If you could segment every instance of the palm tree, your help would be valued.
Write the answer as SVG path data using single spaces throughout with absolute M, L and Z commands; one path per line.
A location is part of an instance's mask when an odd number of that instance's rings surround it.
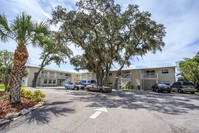
M 37 46 L 37 40 L 49 34 L 48 26 L 47 24 L 43 22 L 39 23 L 34 23 L 31 18 L 32 17 L 28 15 L 24 12 L 19 15 L 12 21 L 8 24 L 7 20 L 4 14 L 0 14 L 0 37 L 1 41 L 5 42 L 9 40 L 7 39 L 12 39 L 16 41 L 17 45 L 17 47 L 14 53 L 14 57 L 13 64 L 11 72 L 11 88 L 10 92 L 11 94 L 10 99 L 11 103 L 16 103 L 20 102 L 20 97 L 21 83 L 23 75 L 23 71 L 25 70 L 25 65 L 28 59 L 28 55 L 27 46 L 29 44 L 33 44 L 33 46 Z

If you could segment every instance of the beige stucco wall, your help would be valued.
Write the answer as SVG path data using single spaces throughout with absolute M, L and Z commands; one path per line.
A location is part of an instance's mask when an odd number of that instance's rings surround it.
M 38 77 L 37 84 L 37 86 L 50 86 L 63 85 L 63 84 L 65 80 L 66 79 L 59 77 L 62 76 L 69 76 L 69 79 L 66 80 L 70 80 L 71 78 L 71 73 L 66 72 L 62 72 L 50 70 L 43 69 L 45 70 L 42 70 L 42 71 Z M 28 76 L 24 78 L 24 82 L 23 85 L 27 86 L 31 86 L 32 84 L 33 79 L 34 77 L 34 73 L 38 72 L 39 68 L 33 67 L 26 67 L 27 73 L 28 71 Z M 53 83 L 53 80 L 55 80 L 55 84 L 51 83 L 53 84 L 49 84 L 48 82 L 45 84 L 44 83 L 44 79 L 48 79 L 46 80 L 49 81 L 49 79 L 51 79 Z M 40 77 L 42 74 L 49 75 L 51 74 L 55 76 L 53 77 Z
M 133 85 L 134 89 L 137 89 L 138 85 L 141 87 L 141 79 L 140 70 L 131 70 L 131 85 Z
M 162 74 L 162 69 L 159 69 L 155 71 L 158 73 L 158 82 L 161 83 L 164 81 L 170 81 L 170 85 L 171 85 L 176 81 L 175 78 L 175 68 L 165 68 L 163 69 L 168 69 L 169 73 L 167 74 Z
M 121 76 L 119 76 L 119 80 L 122 75 L 126 75 L 126 73 L 130 72 L 131 76 L 131 85 L 133 85 L 135 89 L 139 85 L 142 89 L 143 79 L 141 79 L 141 71 L 143 72 L 149 70 L 154 70 L 156 74 L 157 72 L 158 74 L 158 78 L 157 82 L 161 83 L 164 81 L 170 81 L 170 84 L 173 84 L 175 81 L 175 68 L 173 67 L 164 67 L 166 68 L 161 68 L 143 69 L 123 70 L 122 71 Z M 70 76 L 70 77 L 67 81 L 79 82 L 82 80 L 96 80 L 95 76 L 96 75 L 90 72 L 86 73 L 75 73 L 61 72 L 45 70 L 44 68 L 43 73 L 47 74 L 55 74 L 55 76 L 61 76 L 65 75 L 65 74 Z M 34 73 L 38 71 L 38 68 L 32 67 L 27 67 L 26 70 L 27 70 L 29 74 L 28 75 L 24 81 L 26 84 L 24 85 L 30 86 L 32 85 L 32 81 L 34 76 Z M 112 75 L 110 76 L 108 76 L 108 82 L 113 84 L 109 84 L 109 86 L 113 87 L 115 82 L 117 71 L 111 71 Z M 55 79 L 56 81 L 56 85 L 60 85 L 60 81 L 62 85 L 64 79 L 57 79 L 56 77 L 54 78 L 46 78 L 49 79 Z M 44 85 L 44 78 L 41 78 L 39 77 L 37 85 L 40 86 Z M 162 74 L 162 69 L 168 69 L 170 73 L 166 74 Z M 39 74 L 40 77 L 41 73 L 40 72 L 40 76 Z M 148 80 L 147 83 L 148 85 Z

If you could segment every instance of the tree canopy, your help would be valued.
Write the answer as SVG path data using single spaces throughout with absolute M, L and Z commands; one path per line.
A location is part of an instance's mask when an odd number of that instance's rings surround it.
M 187 58 L 183 60 L 185 61 L 181 61 L 179 64 L 180 71 L 180 75 L 183 76 L 181 77 L 187 81 L 192 81 L 195 85 L 198 90 L 199 88 L 199 77 L 198 79 L 199 75 L 199 52 L 192 58 Z
M 51 23 L 55 24 L 59 23 L 61 24 L 59 32 L 61 35 L 61 39 L 72 43 L 83 50 L 83 54 L 74 56 L 71 60 L 71 62 L 77 70 L 86 69 L 95 73 L 97 78 L 98 84 L 105 84 L 109 72 L 114 63 L 120 64 L 122 69 L 124 65 L 130 65 L 129 59 L 133 56 L 140 56 L 144 55 L 150 51 L 154 52 L 158 50 L 161 50 L 164 45 L 163 38 L 165 35 L 165 29 L 162 24 L 158 24 L 150 18 L 151 14 L 148 12 L 142 12 L 139 10 L 137 5 L 128 5 L 128 7 L 122 11 L 120 5 L 114 3 L 114 0 L 105 0 L 101 1 L 97 0 L 80 0 L 77 4 L 77 10 L 68 11 L 64 8 L 60 6 L 56 7 L 55 11 L 53 11 L 52 16 Z
M 13 61 L 13 53 L 6 50 L 2 50 L 1 52 L 0 50 L 0 65 L 1 63 L 0 68 L 0 77 L 2 80 L 4 84 L 5 88 L 6 91 L 7 89 L 7 87 L 9 83 L 11 70 L 12 65 Z
M 71 51 L 66 43 L 62 42 L 59 41 L 59 38 L 57 38 L 57 33 L 56 36 L 54 32 L 51 32 L 51 35 L 47 37 L 43 37 L 43 38 L 39 40 L 40 45 L 42 45 L 42 52 L 40 58 L 42 61 L 40 65 L 40 69 L 38 71 L 34 76 L 33 83 L 32 82 L 32 87 L 36 87 L 37 79 L 40 73 L 43 69 L 46 66 L 52 63 L 53 61 L 56 65 L 60 66 L 61 63 L 65 63 L 67 58 L 70 58 L 71 54 L 72 56 L 72 51 Z

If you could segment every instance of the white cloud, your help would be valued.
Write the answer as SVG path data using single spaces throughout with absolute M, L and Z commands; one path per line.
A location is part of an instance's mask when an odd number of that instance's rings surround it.
M 152 14 L 152 18 L 156 21 L 165 25 L 167 34 L 164 40 L 166 44 L 162 52 L 158 52 L 155 54 L 149 53 L 141 59 L 139 56 L 139 60 L 135 59 L 132 62 L 131 68 L 141 67 L 143 66 L 147 67 L 162 66 L 171 65 L 175 65 L 175 62 L 181 60 L 186 57 L 192 57 L 199 49 L 199 25 L 198 27 L 199 17 L 198 13 L 199 11 L 199 2 L 195 0 L 174 0 L 176 1 L 170 0 L 165 1 L 153 0 L 148 1 L 144 0 L 127 0 L 123 1 L 119 0 L 116 0 L 116 3 L 122 5 L 123 9 L 127 7 L 128 4 L 137 4 L 140 6 L 140 10 L 144 11 L 148 11 Z M 67 8 L 67 10 L 71 10 L 75 8 L 75 2 L 78 0 L 31 0 L 33 1 L 25 0 L 9 0 L 5 1 L 0 1 L 1 5 L 5 5 L 0 7 L 0 12 L 5 12 L 8 16 L 11 21 L 19 12 L 26 11 L 27 13 L 32 15 L 33 19 L 37 21 L 41 21 L 49 18 L 52 11 L 57 5 L 61 5 Z M 29 46 L 28 49 L 30 55 L 29 62 L 33 64 L 39 64 L 39 55 L 42 51 L 40 49 L 36 49 Z M 16 46 L 14 41 L 9 41 L 6 45 L 0 42 L 0 49 L 7 49 L 13 52 Z M 69 64 L 63 65 L 59 68 L 53 64 L 48 67 L 53 68 L 68 70 L 73 70 L 73 67 Z M 75 55 L 78 54 L 82 54 L 81 49 L 77 48 L 73 45 L 70 46 Z M 50 26 L 54 31 L 58 28 L 55 26 Z

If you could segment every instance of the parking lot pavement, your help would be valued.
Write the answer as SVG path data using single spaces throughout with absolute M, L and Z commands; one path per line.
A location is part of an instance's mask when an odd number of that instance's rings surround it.
M 21 133 L 25 132 L 34 133 L 40 132 L 57 133 L 133 133 L 195 133 L 199 132 L 198 126 L 199 120 L 199 97 L 198 95 L 167 93 L 158 93 L 143 91 L 128 92 L 120 91 L 114 91 L 111 93 L 103 93 L 83 91 L 66 90 L 63 88 L 45 88 L 41 90 L 46 93 L 47 103 L 45 106 L 37 110 L 6 125 L 0 127 L 0 132 Z

